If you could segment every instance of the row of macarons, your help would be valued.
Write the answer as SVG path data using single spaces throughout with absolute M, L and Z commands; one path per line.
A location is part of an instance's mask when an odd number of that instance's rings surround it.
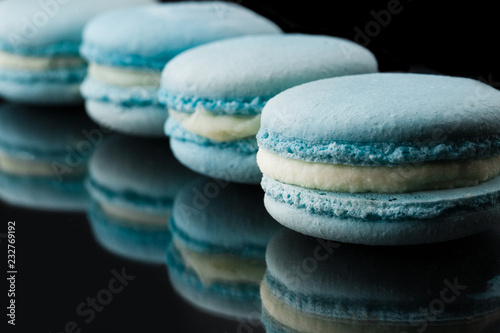
M 87 113 L 98 124 L 126 134 L 145 136 L 169 136 L 175 138 L 172 148 L 183 164 L 203 174 L 245 183 L 258 183 L 262 176 L 254 158 L 257 147 L 255 136 L 259 128 L 261 111 L 266 102 L 276 94 L 295 85 L 323 78 L 377 71 L 377 61 L 370 51 L 350 41 L 336 37 L 305 34 L 287 34 L 274 22 L 240 5 L 219 1 L 160 3 L 136 0 L 123 2 L 111 11 L 111 3 L 97 5 L 93 3 L 57 5 L 59 9 L 38 32 L 25 40 L 12 37 L 22 35 L 26 28 L 21 17 L 31 17 L 33 10 L 40 10 L 38 2 L 33 1 L 32 6 L 6 2 L 0 10 L 3 16 L 0 25 L 0 95 L 10 101 L 39 104 L 64 104 L 85 102 Z M 166 124 L 169 113 L 172 120 Z
M 0 54 L 6 63 L 49 67 L 36 73 L 48 73 L 54 83 L 63 71 L 70 79 L 77 94 L 82 93 L 89 116 L 104 128 L 139 135 L 168 135 L 173 154 L 182 164 L 199 173 L 220 179 L 245 183 L 261 183 L 266 193 L 265 204 L 272 216 L 285 226 L 305 234 L 338 241 L 376 245 L 405 245 L 445 241 L 466 236 L 489 228 L 499 218 L 500 200 L 500 91 L 478 81 L 458 77 L 404 73 L 377 73 L 377 59 L 370 51 L 350 41 L 330 36 L 285 33 L 273 22 L 239 5 L 217 2 L 182 2 L 170 4 L 156 4 L 116 10 L 99 15 L 88 22 L 76 34 L 84 44 L 59 45 L 79 52 L 72 56 L 44 57 L 44 53 L 56 49 L 55 44 L 37 58 L 13 54 L 14 50 L 33 51 L 22 43 Z M 1 70 L 0 87 L 7 85 L 20 96 L 33 96 L 26 87 L 44 90 L 39 96 L 61 96 L 61 86 L 50 93 L 42 79 L 28 80 L 31 71 Z M 28 43 L 55 30 L 67 7 L 60 5 L 60 11 Z M 68 75 L 68 63 L 85 72 L 84 76 Z M 11 13 L 22 12 L 24 7 L 7 2 Z M 24 74 L 20 82 L 13 79 L 20 71 Z M 12 26 L 2 27 L 12 38 Z
M 256 329 L 261 321 L 269 332 L 312 332 L 384 330 L 398 332 L 424 328 L 430 332 L 488 332 L 498 327 L 500 303 L 498 288 L 500 268 L 498 260 L 498 228 L 456 241 L 417 247 L 375 247 L 333 242 L 303 235 L 282 227 L 267 212 L 262 201 L 262 189 L 256 185 L 231 183 L 198 175 L 181 165 L 167 148 L 169 142 L 164 138 L 141 138 L 104 132 L 83 114 L 71 114 L 65 110 L 29 108 L 13 104 L 2 104 L 0 108 L 0 198 L 12 204 L 37 209 L 86 212 L 95 239 L 107 251 L 124 258 L 150 264 L 165 264 L 171 284 L 180 296 L 196 308 Z

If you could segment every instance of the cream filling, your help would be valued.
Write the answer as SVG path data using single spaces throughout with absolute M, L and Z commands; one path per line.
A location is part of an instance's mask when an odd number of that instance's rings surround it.
M 105 203 L 101 203 L 100 206 L 106 215 L 110 216 L 128 224 L 133 225 L 140 225 L 141 227 L 162 228 L 168 229 L 168 223 L 170 215 L 170 212 L 164 213 L 148 213 L 127 208 L 115 206 L 115 205 Z
M 0 152 L 0 172 L 8 174 L 23 176 L 53 177 L 62 178 L 69 176 L 75 177 L 85 174 L 86 170 L 85 166 L 80 166 L 73 168 L 66 169 L 66 166 L 62 165 L 60 169 L 58 165 L 50 162 L 31 160 L 26 160 L 10 157 Z
M 286 327 L 291 328 L 295 331 L 299 332 L 322 333 L 374 333 L 379 332 L 396 333 L 400 333 L 406 330 L 425 328 L 425 332 L 434 333 L 444 333 L 467 332 L 474 333 L 481 332 L 487 327 L 493 327 L 500 318 L 500 310 L 491 314 L 479 316 L 475 318 L 468 318 L 462 321 L 457 321 L 446 323 L 435 323 L 423 321 L 421 327 L 416 322 L 409 326 L 402 323 L 377 321 L 376 318 L 372 318 L 371 322 L 365 321 L 346 320 L 324 317 L 314 314 L 304 313 L 287 305 L 284 301 L 278 298 L 271 292 L 266 284 L 262 282 L 260 292 L 263 307 L 272 318 Z
M 392 167 L 378 166 L 373 167 L 340 165 L 310 162 L 285 158 L 261 149 L 257 154 L 257 162 L 262 173 L 278 181 L 307 188 L 329 191 L 355 193 L 359 192 L 398 193 L 425 190 L 447 189 L 460 187 L 473 186 L 496 177 L 500 174 L 500 156 L 478 160 L 435 162 Z
M 135 69 L 131 69 L 107 66 L 90 63 L 88 69 L 88 76 L 101 82 L 114 85 L 126 87 L 142 86 L 143 87 L 159 87 L 161 79 L 161 71 L 143 71 Z
M 81 58 L 76 56 L 72 57 L 45 57 L 23 56 L 13 54 L 0 51 L 0 67 L 12 69 L 29 70 L 47 70 L 61 68 L 76 67 L 84 65 L 85 61 Z
M 228 142 L 238 140 L 256 135 L 260 127 L 260 123 L 261 115 L 249 116 L 216 115 L 208 111 L 199 105 L 193 114 L 189 114 L 169 109 L 169 115 L 183 126 L 182 127 L 188 131 L 212 140 L 222 142 Z
M 248 282 L 258 285 L 262 280 L 266 267 L 265 262 L 254 259 L 247 259 L 241 258 L 228 254 L 212 254 L 197 252 L 191 250 L 184 246 L 178 241 L 174 239 L 174 244 L 179 252 L 187 267 L 193 269 L 201 281 L 203 285 L 208 286 L 217 281 L 234 282 Z

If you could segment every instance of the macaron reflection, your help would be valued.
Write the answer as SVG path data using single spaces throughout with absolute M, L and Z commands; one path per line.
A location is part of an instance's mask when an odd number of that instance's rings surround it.
M 174 199 L 178 191 L 194 174 L 179 164 L 170 152 L 167 139 L 152 139 L 115 135 L 98 147 L 89 162 L 89 176 L 86 182 L 92 201 L 88 211 L 88 217 L 96 240 L 106 249 L 112 253 L 130 259 L 149 263 L 164 264 L 169 228 L 168 224 Z
M 186 185 L 176 198 L 174 205 L 171 223 L 172 240 L 167 253 L 167 265 L 170 279 L 174 288 L 181 296 L 195 307 L 216 316 L 231 319 L 250 319 L 259 320 L 261 309 L 259 293 L 259 285 L 265 271 L 265 251 L 268 241 L 282 227 L 270 217 L 265 210 L 261 197 L 263 191 L 257 186 L 229 183 L 209 178 L 202 177 Z
M 83 109 L 28 107 L 10 103 L 0 103 L 0 200 L 13 205 L 28 208 L 55 211 L 84 212 L 88 201 L 88 196 L 84 186 L 84 180 L 87 170 L 87 161 L 96 145 L 105 138 L 105 133 L 87 117 Z
M 396 249 L 392 247 L 370 247 L 319 240 L 287 229 L 280 232 L 270 241 L 266 255 L 267 270 L 261 288 L 263 307 L 262 319 L 267 332 L 386 332 L 400 333 L 423 332 L 433 333 L 464 332 L 496 332 L 500 327 L 500 228 L 496 228 L 490 233 L 483 233 L 456 241 L 426 246 L 402 247 Z

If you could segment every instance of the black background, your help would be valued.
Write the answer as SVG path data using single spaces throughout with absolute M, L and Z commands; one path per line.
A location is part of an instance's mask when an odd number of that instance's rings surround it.
M 165 266 L 147 265 L 129 261 L 106 252 L 94 241 L 85 214 L 59 214 L 16 208 L 0 203 L 0 220 L 3 227 L 0 233 L 5 233 L 7 221 L 16 221 L 17 304 L 16 333 L 32 329 L 38 332 L 63 332 L 67 322 L 76 320 L 83 332 L 125 332 L 158 331 L 165 332 L 177 330 L 185 332 L 246 332 L 238 322 L 220 319 L 195 310 L 177 296 L 170 287 Z M 363 42 L 378 58 L 380 71 L 406 71 L 436 73 L 476 78 L 498 88 L 500 84 L 500 75 L 497 64 L 500 59 L 498 31 L 500 22 L 495 2 L 451 3 L 413 0 L 400 0 L 401 12 L 391 16 L 389 22 L 377 30 L 366 30 L 376 26 L 374 14 L 386 9 L 390 1 L 289 1 L 283 2 L 263 0 L 259 1 L 239 1 L 238 3 L 274 20 L 287 32 L 299 32 L 339 36 L 356 41 L 358 30 L 371 33 L 369 42 Z M 106 286 L 111 276 L 110 270 L 123 268 L 130 274 L 136 276 L 135 280 L 100 313 L 92 323 L 86 324 L 75 313 L 76 306 Z M 5 310 L 7 283 L 1 288 L 2 305 Z M 2 239 L 1 248 L 6 262 L 6 240 Z M 253 327 L 253 332 L 261 332 L 261 328 Z M 7 321 L 2 310 L 2 324 Z M 1 264 L 3 271 L 7 265 Z

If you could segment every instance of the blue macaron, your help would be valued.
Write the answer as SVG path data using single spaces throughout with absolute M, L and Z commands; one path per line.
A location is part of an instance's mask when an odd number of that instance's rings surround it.
M 289 89 L 272 99 L 264 108 L 260 130 L 257 136 L 259 146 L 258 163 L 264 175 L 262 185 L 266 193 L 265 198 L 266 207 L 273 217 L 286 226 L 302 233 L 337 241 L 376 245 L 400 245 L 439 242 L 466 236 L 483 230 L 494 224 L 500 215 L 500 92 L 476 80 L 448 76 L 401 73 L 375 73 L 320 80 Z
M 266 255 L 267 268 L 261 290 L 263 310 L 262 319 L 267 332 L 357 332 L 389 332 L 393 333 L 414 332 L 444 333 L 461 332 L 496 332 L 500 326 L 500 272 L 499 247 L 500 228 L 493 228 L 491 232 L 485 232 L 458 240 L 436 244 L 404 247 L 370 247 L 362 245 L 333 242 L 306 236 L 288 229 L 280 230 L 269 243 Z
M 152 0 L 99 1 L 95 0 L 85 1 L 71 1 L 53 0 L 41 1 L 35 0 L 13 1 L 0 1 L 0 96 L 7 100 L 23 103 L 38 104 L 74 104 L 83 102 L 79 91 L 79 87 L 86 74 L 86 63 L 79 55 L 82 30 L 85 24 L 96 15 L 105 11 L 133 5 L 152 3 Z
M 165 3 L 118 10 L 101 15 L 90 21 L 84 30 L 81 54 L 89 63 L 89 74 L 82 87 L 82 93 L 86 101 L 87 112 L 95 121 L 123 133 L 146 136 L 163 136 L 163 125 L 168 115 L 167 111 L 158 104 L 157 94 L 161 71 L 169 60 L 181 52 L 193 47 L 213 41 L 238 36 L 252 34 L 278 34 L 282 31 L 274 22 L 240 5 L 221 1 L 185 2 Z
M 377 72 L 377 61 L 370 51 L 350 41 L 330 36 L 289 33 L 279 35 L 247 36 L 214 42 L 183 52 L 168 63 L 163 71 L 159 97 L 169 110 L 169 118 L 165 126 L 165 132 L 171 139 L 171 146 L 175 155 L 183 164 L 204 175 L 241 183 L 258 183 L 262 177 L 255 160 L 257 145 L 255 136 L 259 128 L 261 111 L 268 100 L 285 89 L 307 82 L 323 78 L 373 72 Z
M 167 267 L 172 285 L 179 295 L 195 307 L 220 317 L 235 319 L 260 319 L 260 309 L 259 286 L 265 270 L 265 253 L 268 241 L 281 227 L 266 211 L 261 200 L 262 190 L 259 186 L 230 183 L 215 179 L 200 176 L 181 190 L 175 200 L 170 226 L 172 237 L 167 255 Z
M 57 109 L 41 108 L 22 106 L 10 103 L 1 103 L 0 108 L 0 199 L 12 205 L 41 210 L 77 212 L 84 212 L 88 203 L 88 196 L 84 184 L 87 171 L 87 162 L 97 142 L 95 132 L 100 132 L 96 125 L 87 117 L 83 109 L 69 111 L 65 108 Z
M 91 200 L 87 213 L 96 240 L 106 249 L 113 253 L 126 258 L 149 263 L 163 264 L 165 259 L 166 243 L 169 236 L 169 222 L 174 199 L 177 193 L 195 174 L 178 163 L 168 149 L 168 140 L 139 138 L 115 134 L 99 145 L 90 158 L 86 184 Z

